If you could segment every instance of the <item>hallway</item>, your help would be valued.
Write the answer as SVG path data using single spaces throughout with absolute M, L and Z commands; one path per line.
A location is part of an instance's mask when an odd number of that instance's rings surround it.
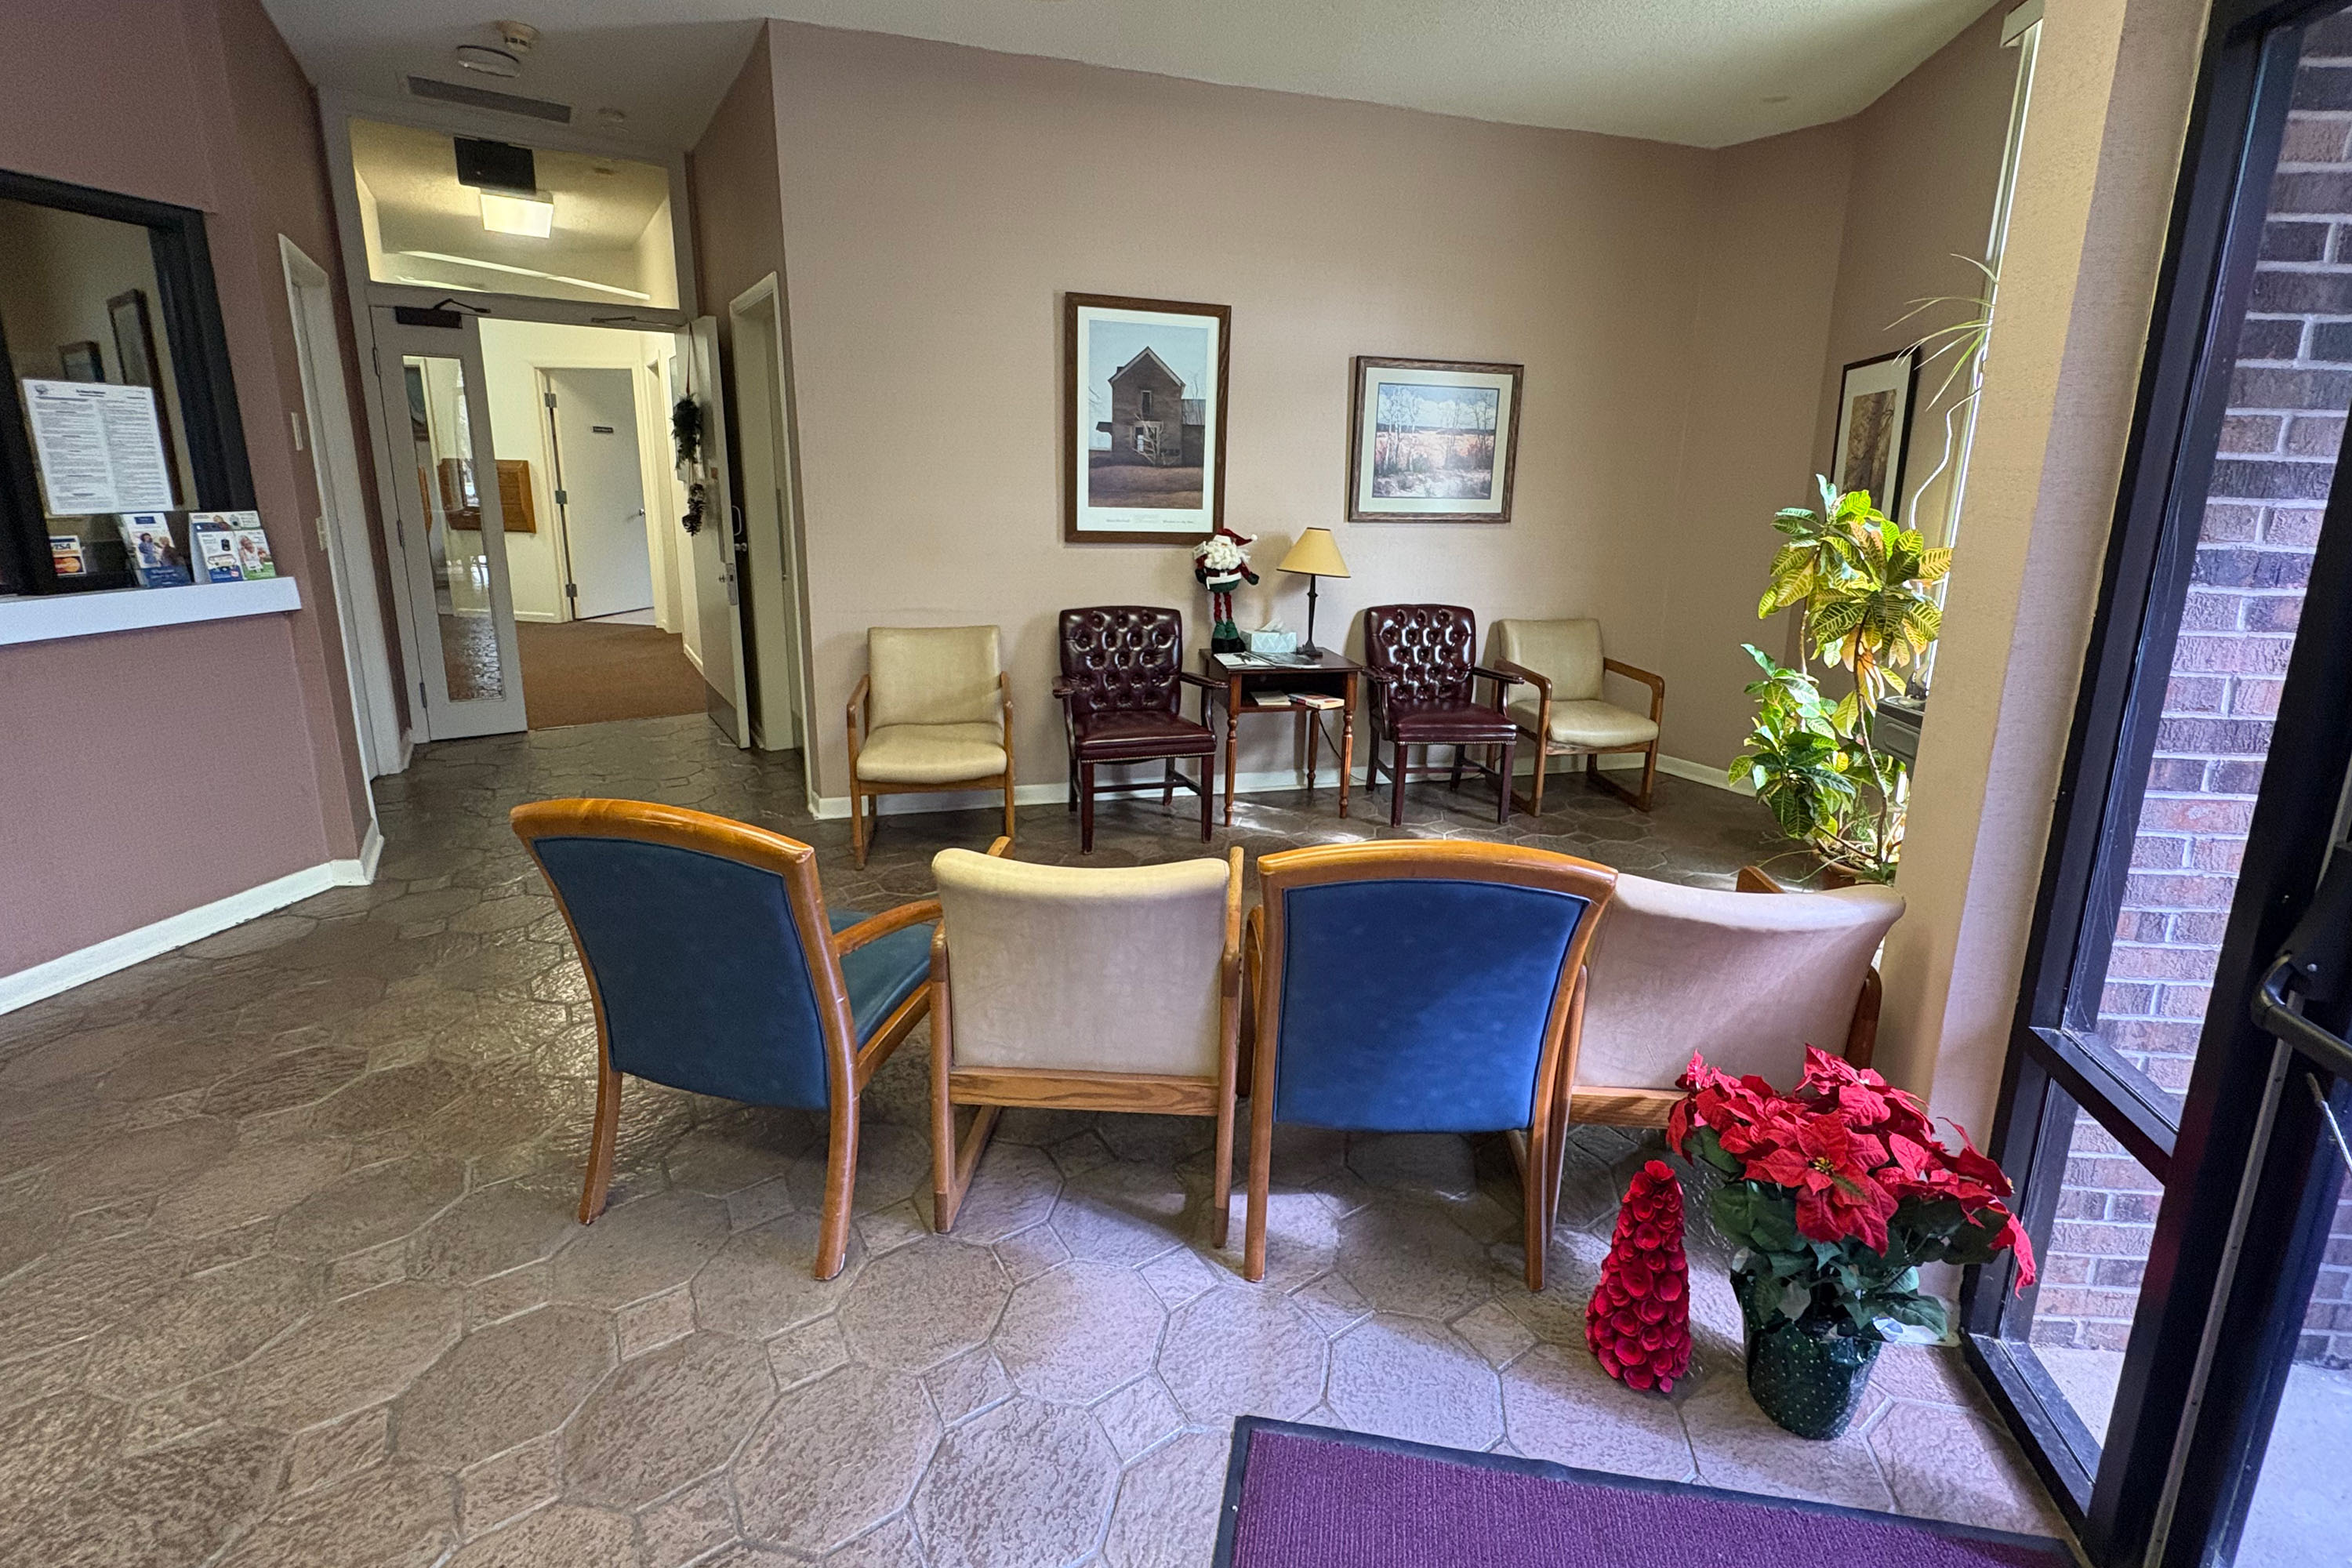
M 2046 1502 L 1951 1352 L 1890 1347 L 1853 1433 L 1818 1446 L 1771 1428 L 1747 1397 L 1723 1258 L 1694 1258 L 1698 1361 L 1670 1399 L 1608 1383 L 1582 1347 L 1583 1308 L 1639 1143 L 1608 1129 L 1575 1132 L 1550 1289 L 1530 1297 L 1518 1281 L 1516 1185 L 1496 1140 L 1283 1136 L 1267 1284 L 1250 1288 L 1204 1239 L 1208 1122 L 1068 1113 L 1008 1115 L 951 1237 L 929 1233 L 924 1036 L 918 1032 L 870 1089 L 849 1268 L 824 1285 L 808 1277 L 824 1147 L 821 1122 L 631 1084 L 611 1212 L 589 1229 L 571 1219 L 593 1095 L 593 1016 L 559 917 L 505 823 L 519 800 L 582 793 L 655 798 L 742 816 L 817 844 L 833 902 L 872 911 L 924 893 L 938 847 L 986 841 L 992 814 L 889 817 L 866 872 L 849 871 L 846 824 L 808 822 L 793 761 L 735 751 L 698 716 L 438 745 L 381 786 L 388 846 L 377 884 L 332 893 L 0 1019 L 0 1551 L 8 1562 L 227 1563 L 238 1568 L 729 1563 L 1199 1564 L 1208 1556 L 1233 1415 L 1255 1412 L 1614 1469 L 2055 1534 Z M 1757 808 L 1730 794 L 1666 778 L 1654 819 L 1570 784 L 1541 823 L 1519 816 L 1507 835 L 1665 877 L 1721 882 L 1767 845 Z M 1326 794 L 1245 798 L 1216 849 L 1388 835 L 1384 823 L 1334 816 Z M 1199 853 L 1151 803 L 1105 805 L 1095 864 Z M 1409 795 L 1408 834 L 1493 837 L 1476 791 Z M 1073 859 L 1076 834 L 1059 805 L 1024 810 L 1019 855 Z

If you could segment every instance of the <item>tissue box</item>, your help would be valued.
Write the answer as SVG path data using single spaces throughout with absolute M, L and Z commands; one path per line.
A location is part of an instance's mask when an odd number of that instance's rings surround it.
M 1298 635 L 1286 629 L 1268 628 L 1251 631 L 1248 635 L 1248 651 L 1257 654 L 1287 654 L 1296 652 L 1298 642 Z

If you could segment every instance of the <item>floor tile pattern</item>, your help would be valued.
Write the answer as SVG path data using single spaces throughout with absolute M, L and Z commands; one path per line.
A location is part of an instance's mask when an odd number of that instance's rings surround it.
M 1582 1315 L 1624 1181 L 1655 1146 L 1601 1129 L 1574 1134 L 1549 1289 L 1521 1284 L 1517 1187 L 1499 1142 L 1280 1132 L 1267 1283 L 1243 1284 L 1234 1251 L 1206 1244 L 1211 1124 L 1193 1120 L 1010 1112 L 950 1237 L 929 1234 L 921 1033 L 873 1085 L 849 1264 L 834 1282 L 809 1279 L 824 1153 L 821 1121 L 630 1084 L 611 1210 L 590 1228 L 571 1220 L 593 1098 L 593 1022 L 559 917 L 504 821 L 519 800 L 586 793 L 721 810 L 814 842 L 835 902 L 872 911 L 925 892 L 936 847 L 988 841 L 992 813 L 889 818 L 866 871 L 849 869 L 845 824 L 810 821 L 793 759 L 735 752 L 692 717 L 436 745 L 378 790 L 388 846 L 374 886 L 340 889 L 0 1019 L 0 1561 L 56 1563 L 518 1568 L 539 1564 L 1175 1565 L 1206 1562 L 1233 1415 L 1251 1412 L 1588 1466 L 2026 1529 L 2055 1527 L 2023 1465 L 1948 1352 L 1889 1351 L 1856 1430 L 1827 1445 L 1780 1433 L 1747 1400 L 1723 1258 L 1695 1258 L 1696 1363 L 1671 1396 L 1634 1394 L 1607 1380 L 1581 1347 Z M 1495 826 L 1475 792 L 1409 791 L 1406 834 L 1527 841 L 1658 876 L 1717 883 L 1770 847 L 1757 809 L 1727 793 L 1663 778 L 1654 818 L 1569 782 L 1543 818 Z M 1365 807 L 1342 823 L 1328 794 L 1245 798 L 1213 852 L 1391 835 Z M 1094 864 L 1124 865 L 1202 852 L 1147 796 L 1103 805 Z M 1071 819 L 1055 806 L 1022 812 L 1021 855 L 1075 860 Z

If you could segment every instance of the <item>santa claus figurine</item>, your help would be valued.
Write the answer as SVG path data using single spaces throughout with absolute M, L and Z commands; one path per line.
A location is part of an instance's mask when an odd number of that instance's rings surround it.
M 1255 540 L 1221 526 L 1192 551 L 1196 578 L 1211 592 L 1213 622 L 1210 650 L 1220 653 L 1242 651 L 1248 646 L 1233 621 L 1233 591 L 1244 582 L 1255 586 L 1261 579 L 1250 569 L 1245 551 Z

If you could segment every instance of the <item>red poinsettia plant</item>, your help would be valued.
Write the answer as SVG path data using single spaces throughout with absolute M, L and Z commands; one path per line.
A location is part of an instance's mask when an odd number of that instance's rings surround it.
M 1673 1110 L 1667 1136 L 1675 1152 L 1732 1178 L 1710 1200 L 1710 1215 L 1720 1231 L 1748 1252 L 1733 1279 L 1750 1322 L 1761 1328 L 1789 1317 L 1810 1331 L 1873 1340 L 1939 1340 L 1948 1331 L 1943 1301 L 1919 1289 L 1918 1268 L 1929 1263 L 1983 1264 L 2013 1248 L 2021 1290 L 2035 1278 L 2031 1245 L 2004 1200 L 2012 1189 L 1999 1166 L 1948 1121 L 1957 1150 L 1941 1138 L 1920 1101 L 1874 1073 L 1809 1046 L 1801 1084 L 1784 1092 L 1755 1075 L 1734 1079 L 1695 1056 L 1678 1085 L 1688 1092 Z M 1798 1313 L 1786 1312 L 1792 1297 L 1803 1302 Z

